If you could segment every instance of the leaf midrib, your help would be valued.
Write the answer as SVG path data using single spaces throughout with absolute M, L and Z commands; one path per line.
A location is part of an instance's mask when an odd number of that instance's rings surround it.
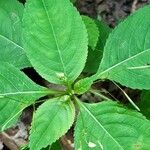
M 44 132 L 42 132 L 41 136 L 37 143 L 36 142 L 35 147 L 37 147 L 41 141 L 43 137 L 44 134 L 45 136 L 45 134 L 49 129 L 51 125 L 51 123 L 47 124 L 49 125 L 46 125 L 46 130 L 45 128 Z M 53 121 L 59 112 L 60 111 L 62 111 L 58 108 L 58 112 L 57 110 L 55 114 L 53 117 L 50 122 L 53 122 L 52 121 L 52 119 Z M 57 102 L 56 105 L 58 107 L 57 105 Z M 56 107 L 55 106 L 55 108 L 56 108 Z M 33 126 L 34 126 L 34 125 L 33 124 Z
M 55 32 L 53 25 L 51 22 L 51 19 L 48 12 L 47 8 L 46 8 L 44 0 L 41 0 L 43 5 L 43 7 L 45 11 L 48 18 L 48 21 L 50 25 L 52 30 L 52 34 L 54 38 L 56 45 L 59 55 L 59 56 L 62 66 L 65 76 L 66 78 L 67 76 L 66 69 L 61 55 L 61 51 L 59 47 L 59 46 Z
M 25 91 L 19 91 L 21 90 L 17 88 L 15 84 L 14 86 L 14 83 L 13 83 L 7 78 L 2 74 L 1 73 L 0 71 L 0 76 L 6 80 L 7 82 L 8 80 L 8 83 L 12 85 L 15 89 L 17 92 L 10 92 L 4 93 L 0 93 L 0 99 L 6 96 L 16 95 L 25 94 L 25 95 L 32 94 L 48 94 L 49 92 L 50 91 L 45 89 L 45 91 L 43 90 L 39 90 Z
M 95 74 L 93 77 L 99 78 L 100 77 L 104 74 L 108 72 L 121 65 L 139 56 L 142 54 L 144 54 L 146 52 L 150 51 L 150 49 L 146 49 L 148 50 L 145 50 L 137 54 L 133 55 L 133 56 L 126 59 L 116 64 L 111 67 L 100 73 Z M 100 67 L 101 67 L 101 66 L 100 65 Z
M 119 142 L 114 139 L 114 138 L 103 126 L 97 119 L 90 111 L 87 107 L 83 106 L 85 105 L 80 103 L 81 105 L 84 109 L 93 119 L 105 132 L 105 133 L 109 135 L 109 137 L 122 149 L 120 150 L 124 150 L 124 148 L 118 143 Z
M 23 50 L 23 47 L 22 47 L 7 37 L 1 34 L 0 33 L 0 37 L 3 39 L 8 41 L 15 46 Z
M 21 95 L 19 94 L 23 95 L 22 94 L 26 95 L 31 94 L 47 94 L 50 92 L 46 91 L 38 90 L 40 91 L 23 91 L 13 92 L 0 94 L 0 96 L 5 96 L 16 95 Z M 2 97 L 0 97 L 0 98 L 1 98 Z
M 9 117 L 5 122 L 5 123 L 2 124 L 2 128 L 1 129 L 2 131 L 6 129 L 5 128 L 11 120 L 13 120 L 18 114 L 19 116 L 19 112 L 20 114 L 25 108 L 26 107 L 23 108 L 12 116 L 13 117 Z M 17 110 L 17 107 L 16 110 L 14 110 L 12 114 Z

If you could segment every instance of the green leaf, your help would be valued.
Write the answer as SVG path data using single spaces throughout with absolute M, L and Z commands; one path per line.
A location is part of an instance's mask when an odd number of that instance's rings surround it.
M 23 109 L 30 105 L 36 100 L 41 97 L 47 94 L 49 92 L 44 88 L 39 86 L 34 83 L 28 78 L 18 69 L 6 63 L 1 62 L 0 73 L 0 118 L 0 131 L 2 131 L 7 128 L 13 125 L 16 121 L 21 113 Z
M 74 88 L 74 89 L 75 94 L 82 94 L 88 91 L 93 83 L 94 82 L 90 79 L 92 78 L 87 78 L 89 77 L 82 79 L 75 83 Z
M 95 22 L 98 28 L 99 32 L 99 37 L 96 48 L 98 50 L 102 50 L 102 52 L 106 43 L 106 41 L 108 37 L 112 30 L 103 20 L 95 20 Z
M 86 29 L 81 17 L 77 11 L 69 0 L 64 0 L 60 2 L 60 0 L 28 0 L 25 10 L 23 22 L 24 22 L 24 35 L 23 33 L 24 41 L 24 46 L 28 56 L 32 64 L 35 68 L 40 74 L 42 76 L 49 81 L 57 84 L 72 83 L 80 74 L 84 67 L 87 55 L 87 47 L 88 43 Z
M 107 39 L 109 34 L 110 34 L 111 30 L 106 23 L 105 23 L 101 20 L 102 21 L 96 20 L 94 20 L 96 25 L 97 25 L 98 30 L 99 34 L 99 35 L 96 47 L 94 51 L 92 51 L 94 50 L 90 48 L 89 47 L 88 54 L 86 65 L 84 69 L 85 72 L 92 73 L 96 73 L 97 69 L 98 71 L 99 65 L 100 63 L 102 58 L 104 46 L 105 46 L 106 40 Z
M 80 112 L 76 123 L 75 132 L 75 148 L 78 149 L 87 150 L 89 149 L 98 150 L 148 150 L 150 147 L 150 122 L 144 117 L 139 113 L 132 110 L 127 109 L 113 101 L 106 101 L 101 103 L 93 104 L 87 104 L 79 102 L 78 102 L 80 106 Z
M 56 142 L 52 144 L 48 150 L 62 150 L 61 146 L 59 141 L 56 141 Z
M 94 50 L 97 44 L 99 36 L 99 31 L 96 24 L 95 23 L 94 19 L 91 18 L 87 16 L 82 16 L 82 18 L 86 27 L 88 35 L 88 44 L 90 48 L 91 46 L 92 50 Z
M 150 91 L 143 91 L 141 97 L 141 99 L 139 103 L 139 107 L 141 111 L 141 113 L 145 115 L 149 120 L 150 118 Z
M 77 0 L 70 0 L 73 4 L 76 3 Z
M 31 150 L 39 150 L 42 148 L 46 147 L 54 142 L 67 132 L 68 129 L 70 128 L 74 121 L 75 114 L 75 110 L 74 106 L 69 97 L 70 96 L 62 96 L 64 97 L 60 97 L 52 99 L 49 100 L 40 106 L 34 116 L 33 122 L 32 123 L 32 127 L 30 133 L 30 141 L 29 146 Z
M 59 141 L 57 141 L 51 145 L 46 147 L 47 148 L 43 148 L 40 150 L 62 150 L 61 145 Z M 28 145 L 26 145 L 22 147 L 21 146 L 20 150 L 29 150 L 29 149 Z
M 62 150 L 61 146 L 59 141 L 57 141 L 51 145 L 46 147 L 47 148 L 43 148 L 40 150 Z
M 30 66 L 30 64 L 26 56 L 22 46 L 22 42 L 21 31 L 22 33 L 21 25 L 21 21 L 23 13 L 24 8 L 22 4 L 21 4 L 16 0 L 0 0 L 0 61 L 8 62 L 11 64 L 12 64 L 21 69 L 26 67 Z
M 150 61 L 150 41 L 149 43 L 150 36 L 150 32 L 149 28 L 150 24 L 150 6 L 143 7 L 145 8 L 140 9 L 130 16 L 124 21 L 118 25 L 111 34 L 108 39 L 105 47 L 104 52 L 103 58 L 97 73 L 95 77 L 100 79 L 108 79 L 113 80 L 119 83 L 128 87 L 140 89 L 150 89 L 150 65 L 149 67 Z

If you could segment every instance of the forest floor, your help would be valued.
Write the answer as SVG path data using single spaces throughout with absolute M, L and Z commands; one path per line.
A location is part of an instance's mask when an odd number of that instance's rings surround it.
M 87 15 L 93 18 L 101 17 L 110 27 L 114 28 L 119 22 L 125 18 L 131 13 L 142 6 L 150 4 L 150 0 L 78 0 L 76 4 L 75 4 L 81 14 Z M 28 138 L 30 125 L 32 118 L 33 109 L 34 108 L 30 107 L 24 111 L 20 120 L 16 126 L 12 128 L 7 130 L 7 131 L 0 134 L 0 150 L 18 150 L 18 147 L 23 144 L 27 144 L 27 140 Z M 113 84 L 108 82 L 103 82 L 105 83 L 97 83 L 96 87 L 107 89 L 112 95 L 118 99 L 121 98 L 125 99 L 124 98 L 122 94 L 118 94 L 118 90 Z M 64 150 L 73 150 L 72 145 L 72 136 L 73 130 L 71 129 L 67 134 L 61 138 L 61 144 Z M 132 97 L 136 100 L 139 94 L 139 91 L 134 91 L 126 88 L 124 90 Z M 28 71 L 29 77 L 31 72 L 31 74 L 34 72 L 32 72 Z M 85 95 L 92 98 L 92 95 Z

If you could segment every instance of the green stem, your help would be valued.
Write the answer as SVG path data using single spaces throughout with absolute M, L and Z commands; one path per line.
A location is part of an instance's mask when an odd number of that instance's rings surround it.
M 102 94 L 101 93 L 97 93 L 99 92 L 95 90 L 90 90 L 91 94 L 92 92 L 93 94 L 98 96 L 103 99 L 108 100 L 112 100 Z
M 137 106 L 127 94 L 118 84 L 112 81 L 114 85 L 116 85 L 122 92 L 131 104 L 136 110 L 140 111 L 139 107 Z
M 48 89 L 44 90 L 34 91 L 24 91 L 10 92 L 0 94 L 0 99 L 5 98 L 5 96 L 21 95 L 38 94 L 44 94 L 49 95 L 50 94 L 55 95 L 56 94 L 60 94 L 64 93 L 64 91 L 60 91 Z
M 76 107 L 80 110 L 80 99 L 77 99 L 79 98 L 74 95 L 73 98 L 74 96 L 74 103 Z
M 54 90 L 52 89 L 46 89 L 45 93 L 46 92 L 48 94 L 53 94 L 51 95 L 59 94 L 63 94 L 67 91 Z

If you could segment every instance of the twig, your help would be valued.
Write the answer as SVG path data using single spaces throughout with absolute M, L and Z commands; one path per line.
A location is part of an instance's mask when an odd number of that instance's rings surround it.
M 136 9 L 136 5 L 137 7 L 138 0 L 134 0 L 132 4 L 131 12 L 134 12 Z
M 19 148 L 16 143 L 7 133 L 3 132 L 0 134 L 2 138 L 2 142 L 11 150 L 19 150 Z
M 65 149 L 66 150 L 72 150 L 73 148 L 71 146 L 71 141 L 69 140 L 68 139 L 65 134 L 63 137 L 61 137 L 60 141 L 63 146 Z
M 107 97 L 98 92 L 99 91 L 94 90 L 90 90 L 90 92 L 96 95 L 105 100 L 112 100 Z
M 112 81 L 114 84 L 114 86 L 115 84 L 117 88 L 118 87 L 122 92 L 128 100 L 136 110 L 140 111 L 139 107 L 133 102 L 133 101 L 122 88 L 116 83 Z

